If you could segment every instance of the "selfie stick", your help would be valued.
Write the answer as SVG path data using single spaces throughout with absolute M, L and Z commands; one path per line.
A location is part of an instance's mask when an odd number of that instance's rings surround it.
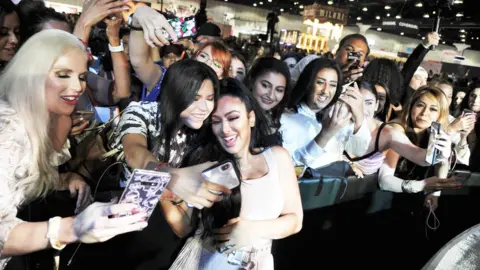
M 434 23 L 433 32 L 439 33 L 440 26 L 440 22 L 441 8 L 439 7 L 437 7 L 437 10 L 435 19 Z M 432 45 L 430 49 L 432 50 L 432 51 L 436 49 L 436 46 L 434 45 Z

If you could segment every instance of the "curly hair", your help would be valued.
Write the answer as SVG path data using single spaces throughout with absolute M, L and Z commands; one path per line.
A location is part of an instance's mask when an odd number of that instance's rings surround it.
M 385 107 L 387 107 L 391 104 L 396 104 L 400 103 L 405 93 L 403 85 L 403 77 L 398 67 L 394 61 L 388 59 L 382 58 L 376 58 L 370 62 L 364 71 L 363 75 L 363 79 L 375 84 L 376 82 L 381 83 L 388 87 L 386 88 L 387 94 L 387 102 Z

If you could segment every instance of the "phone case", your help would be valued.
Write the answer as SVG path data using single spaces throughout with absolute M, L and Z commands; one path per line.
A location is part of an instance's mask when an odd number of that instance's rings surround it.
M 436 162 L 436 158 L 438 154 L 438 150 L 434 146 L 434 142 L 438 133 L 440 133 L 440 124 L 435 122 L 434 121 L 431 125 L 430 130 L 430 134 L 429 139 L 426 156 L 425 160 L 430 164 L 434 164 Z
M 147 213 L 148 218 L 149 218 L 156 206 L 159 200 L 161 195 L 167 186 L 172 176 L 168 173 L 154 171 L 135 169 L 133 172 L 121 197 L 118 203 L 136 203 L 141 209 Z
M 202 172 L 202 176 L 208 181 L 214 183 L 222 185 L 230 189 L 237 187 L 240 183 L 240 178 L 234 166 L 232 161 L 227 161 L 220 164 L 218 164 L 212 167 L 207 169 Z
M 195 36 L 197 31 L 196 26 L 196 21 L 194 16 L 190 16 L 192 17 L 177 17 L 169 19 L 168 20 L 170 24 L 174 30 L 176 34 L 178 39 L 182 39 L 189 38 Z M 164 30 L 163 29 L 163 33 L 167 40 L 171 40 L 171 38 L 168 33 Z

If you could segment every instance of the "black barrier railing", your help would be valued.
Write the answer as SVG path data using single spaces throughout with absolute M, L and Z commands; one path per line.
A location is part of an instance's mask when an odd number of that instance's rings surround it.
M 336 162 L 324 168 L 314 171 L 311 177 L 302 178 L 298 180 L 304 210 L 311 210 L 330 206 L 341 203 L 363 198 L 367 195 L 372 196 L 372 201 L 367 213 L 371 213 L 391 208 L 391 202 L 393 194 L 390 192 L 380 190 L 378 186 L 378 175 L 376 174 L 366 176 L 363 178 L 358 178 L 354 176 L 344 176 L 348 165 L 344 162 Z M 463 188 L 456 190 L 443 190 L 441 194 L 448 195 L 465 195 L 469 194 L 469 188 L 474 187 L 480 187 L 480 173 L 473 173 L 469 171 L 457 170 L 450 173 L 449 177 L 452 177 L 463 184 Z

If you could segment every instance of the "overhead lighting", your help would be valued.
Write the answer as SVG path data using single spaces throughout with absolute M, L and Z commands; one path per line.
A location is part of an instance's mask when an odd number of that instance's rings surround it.
M 376 16 L 376 19 L 379 20 L 382 18 L 380 16 Z
M 465 30 L 463 29 L 460 30 L 461 33 L 465 33 Z
M 394 18 L 399 19 L 402 17 L 399 15 L 398 15 Z
M 280 9 L 281 12 L 285 12 L 284 11 L 283 7 L 282 9 Z
M 300 5 L 299 8 L 302 9 L 305 7 L 302 5 Z
M 467 36 L 465 35 L 460 35 L 461 38 L 465 38 Z
M 362 18 L 361 17 L 357 17 L 357 19 L 359 22 Z
M 387 13 L 386 16 L 389 17 L 390 17 L 390 13 Z
M 429 18 L 430 17 L 428 13 L 427 13 L 422 16 L 425 18 Z
M 399 34 L 403 36 L 404 34 L 404 32 L 402 32 Z
M 479 37 L 476 37 L 477 40 L 479 40 Z
M 259 2 L 260 5 L 263 5 L 263 2 Z
M 294 2 L 294 5 L 297 5 L 298 3 L 299 2 Z
M 417 7 L 423 7 L 423 3 L 422 2 L 418 2 L 414 5 Z
M 365 6 L 362 10 L 366 12 L 367 10 L 368 12 L 368 8 L 366 7 Z
M 377 31 L 382 31 L 382 28 L 377 28 Z
M 258 5 L 255 3 L 252 5 L 255 7 Z
M 464 16 L 462 12 L 460 12 L 456 14 L 456 17 L 463 17 Z
M 349 0 L 350 2 L 354 2 L 354 0 Z
M 268 2 L 272 2 L 272 0 L 268 0 Z
M 426 39 L 424 38 L 426 37 L 422 37 L 422 40 Z
M 463 4 L 463 0 L 454 0 L 453 3 L 454 4 Z
M 443 41 L 442 40 L 442 44 L 445 44 L 447 42 Z
M 385 8 L 385 10 L 390 10 L 391 8 L 391 6 L 387 5 L 383 8 Z
M 465 39 L 460 40 L 463 42 L 465 42 Z
M 433 11 L 432 14 L 435 15 L 436 13 L 436 11 Z
M 329 5 L 333 5 L 333 0 L 332 2 L 331 0 L 327 2 L 328 4 Z

